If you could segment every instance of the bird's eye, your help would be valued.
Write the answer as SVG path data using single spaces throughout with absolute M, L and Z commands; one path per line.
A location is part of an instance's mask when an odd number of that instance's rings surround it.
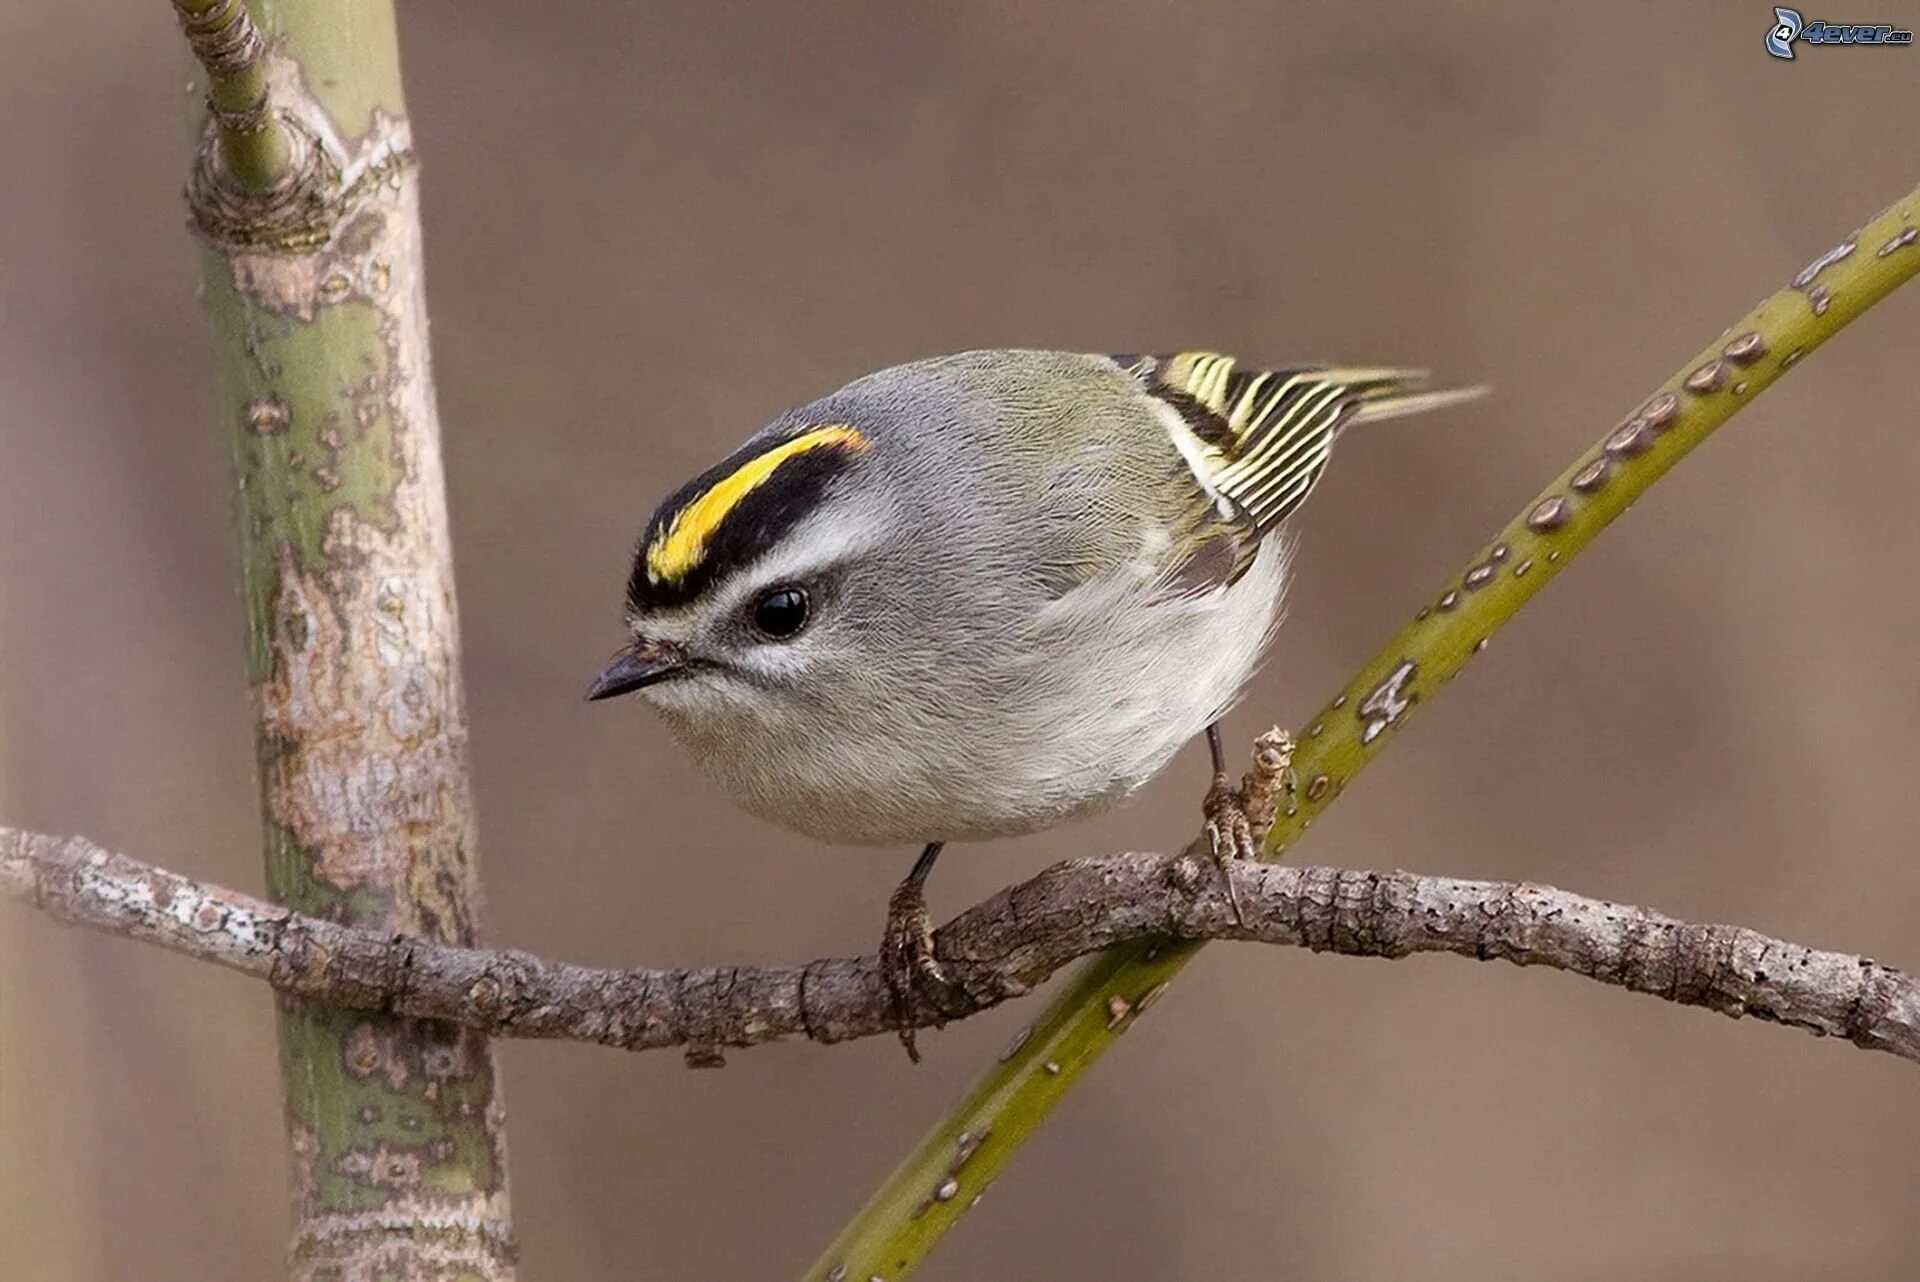
M 754 605 L 752 615 L 754 626 L 769 637 L 786 638 L 795 635 L 806 623 L 809 611 L 808 598 L 802 589 L 795 587 L 780 587 L 768 591 L 761 595 Z

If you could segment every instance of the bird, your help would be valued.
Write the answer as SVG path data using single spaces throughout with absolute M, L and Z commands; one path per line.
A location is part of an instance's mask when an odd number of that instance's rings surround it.
M 1280 619 L 1293 553 L 1288 521 L 1314 491 L 1345 429 L 1455 405 L 1482 393 L 1478 386 L 1431 390 L 1424 370 L 1330 365 L 1259 368 L 1211 351 L 1128 356 L 1002 348 L 935 357 L 886 368 L 781 414 L 721 461 L 667 495 L 644 524 L 626 584 L 625 642 L 587 690 L 590 701 L 638 692 L 707 776 L 748 813 L 831 844 L 921 848 L 890 900 L 881 953 L 909 1056 L 919 1058 L 907 1015 L 917 983 L 937 995 L 949 983 L 934 948 L 924 886 L 945 845 L 1032 833 L 1113 806 L 1163 770 L 1184 744 L 1206 735 L 1217 779 L 1225 772 L 1217 726 L 1260 665 Z

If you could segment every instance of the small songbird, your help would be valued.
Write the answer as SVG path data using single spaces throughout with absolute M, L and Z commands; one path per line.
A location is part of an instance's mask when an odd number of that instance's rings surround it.
M 1481 389 L 1427 391 L 1420 370 L 1323 367 L 1258 370 L 1203 351 L 1160 357 L 991 349 L 925 360 L 878 372 L 784 414 L 659 505 L 642 534 L 627 589 L 628 643 L 590 687 L 590 700 L 640 691 L 704 770 L 748 812 L 831 843 L 925 847 L 891 902 L 881 956 L 903 1008 L 916 983 L 946 985 L 932 946 L 923 885 L 943 844 L 1028 833 L 1113 805 L 1161 771 L 1182 745 L 1206 731 L 1221 772 L 1216 724 L 1254 673 L 1278 620 L 1290 558 L 1283 523 L 1313 491 L 1344 428 L 1454 404 Z

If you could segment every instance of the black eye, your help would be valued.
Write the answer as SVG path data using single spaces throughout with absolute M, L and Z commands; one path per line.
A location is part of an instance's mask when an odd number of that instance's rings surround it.
M 803 590 L 795 587 L 783 587 L 770 590 L 759 597 L 753 608 L 752 616 L 755 627 L 768 636 L 776 638 L 787 638 L 797 633 L 807 621 L 809 608 L 807 596 Z

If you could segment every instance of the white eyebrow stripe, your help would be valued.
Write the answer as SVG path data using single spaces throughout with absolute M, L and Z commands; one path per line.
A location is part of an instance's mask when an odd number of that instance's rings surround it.
M 758 560 L 745 566 L 732 577 L 745 595 L 781 581 L 799 579 L 878 547 L 892 526 L 890 506 L 882 506 L 855 517 L 843 508 L 817 512 L 794 526 L 786 538 Z

